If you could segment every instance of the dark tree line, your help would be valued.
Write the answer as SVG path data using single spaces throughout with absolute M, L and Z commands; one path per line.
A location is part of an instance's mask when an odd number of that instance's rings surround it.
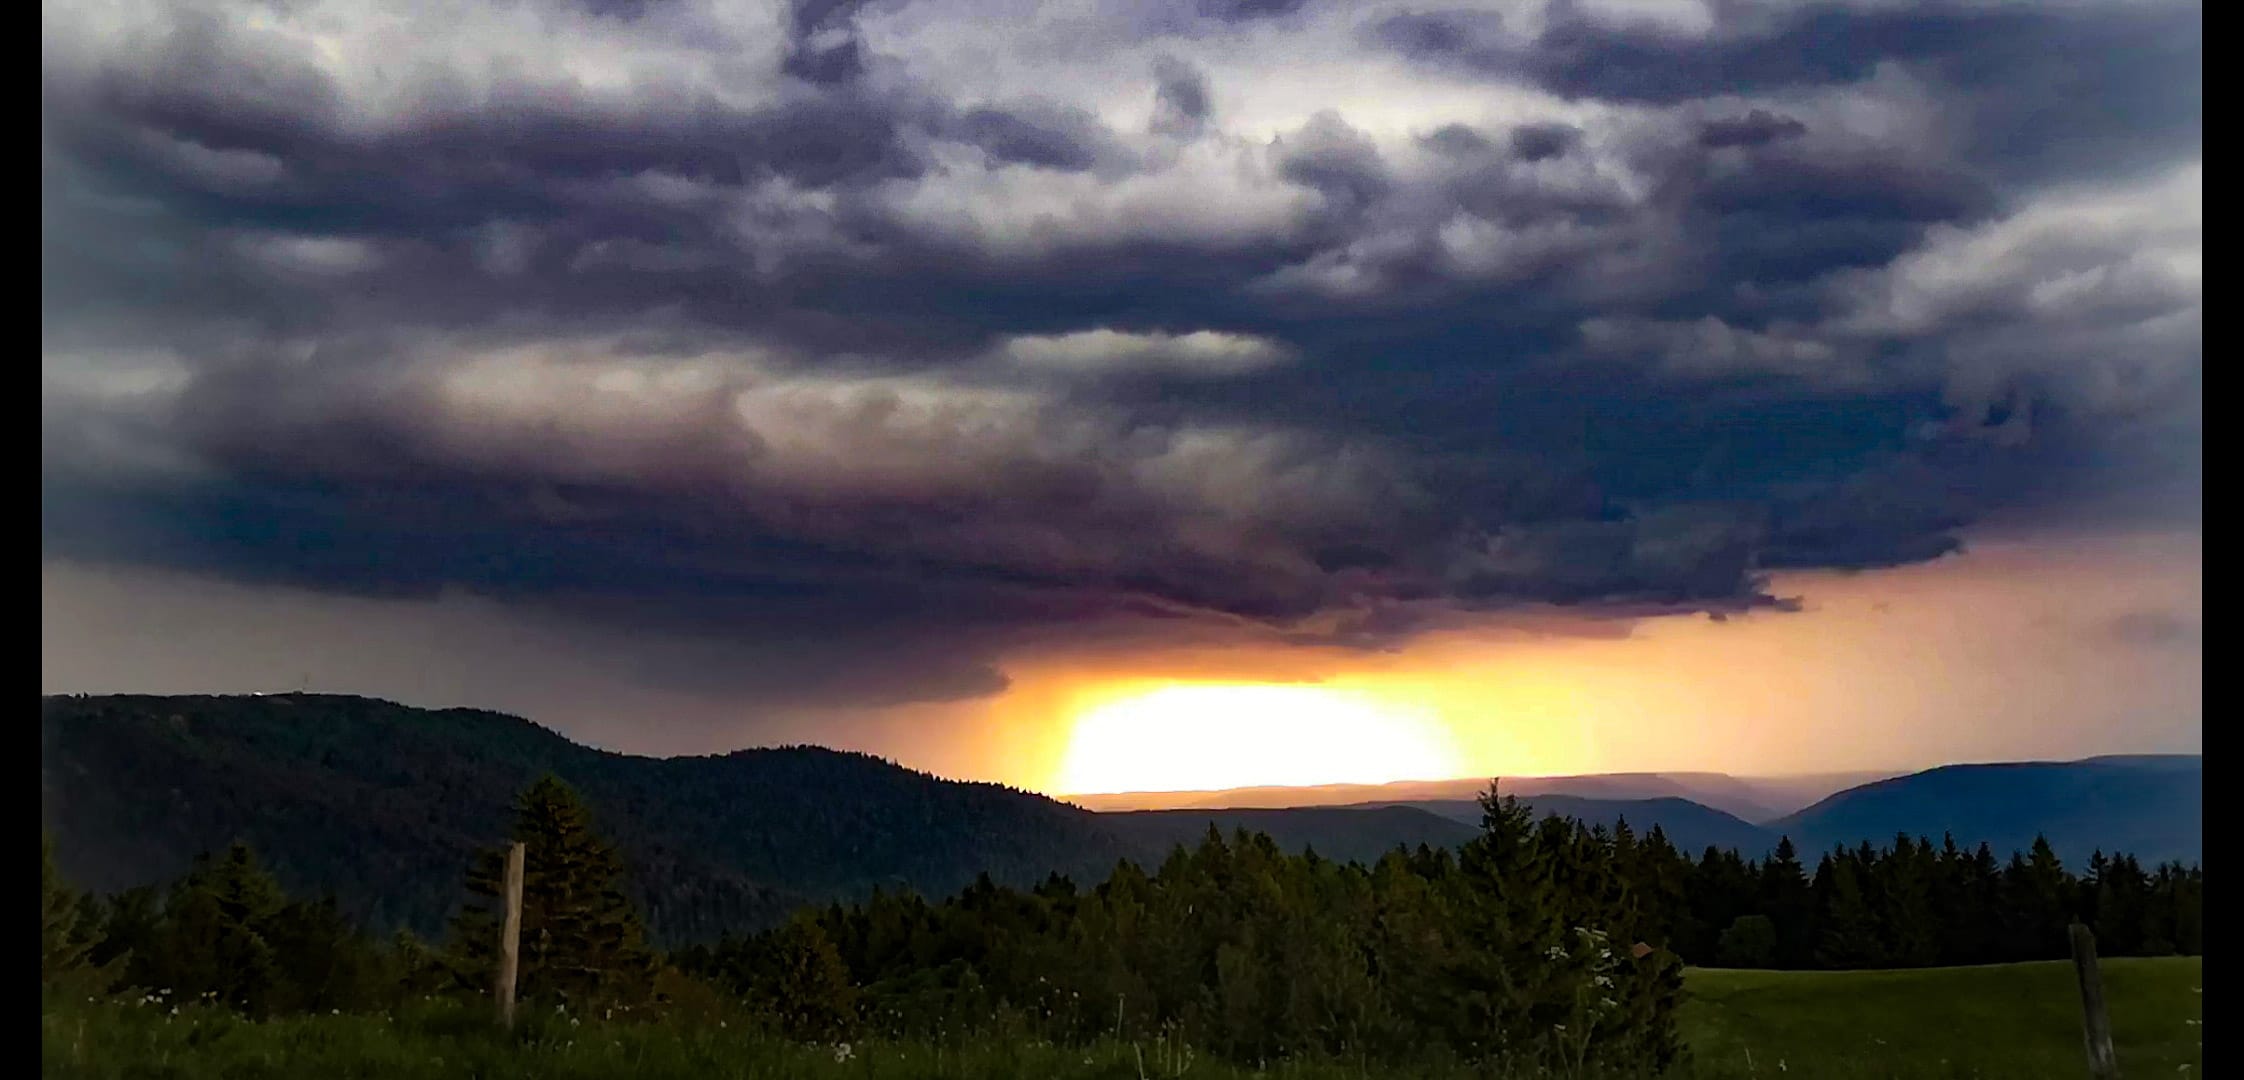
M 681 964 L 776 1010 L 797 1035 L 819 1039 L 857 1028 L 908 1036 L 990 1027 L 1062 1041 L 1161 1034 L 1245 1062 L 1318 1054 L 1387 1060 L 1435 1054 L 1467 1059 L 1659 1067 L 1677 1052 L 1673 1012 L 1681 994 L 1680 962 L 1667 950 L 1640 945 L 1651 925 L 1612 835 L 1553 817 L 1538 822 L 1516 799 L 1486 799 L 1483 833 L 1459 850 L 1396 851 L 1369 867 L 1283 852 L 1264 834 L 1210 832 L 1195 848 L 1179 848 L 1151 874 L 1123 861 L 1105 881 L 1087 890 L 1060 876 L 1025 891 L 981 881 L 943 903 L 898 893 L 803 914 L 782 929 L 680 954 Z
M 1655 832 L 1644 846 L 1649 860 L 1664 865 L 1650 876 L 1675 883 L 1679 893 L 1658 906 L 1667 938 L 1690 962 L 1711 966 L 1795 968 L 1867 968 L 1957 965 L 2061 958 L 2068 955 L 2067 926 L 2077 919 L 2095 931 L 2100 952 L 2113 957 L 2202 953 L 2202 870 L 2170 863 L 2146 871 L 2132 856 L 2095 853 L 2079 877 L 2066 870 L 2044 839 L 2000 862 L 1987 844 L 1966 850 L 1948 836 L 1939 843 L 1899 835 L 1883 849 L 1866 843 L 1824 854 L 1810 872 L 1787 840 L 1759 863 L 1710 848 L 1695 862 L 1666 849 Z
M 2201 872 L 2097 854 L 2075 877 L 2043 842 L 2001 864 L 1990 850 L 1911 840 L 1832 851 L 1810 873 L 1787 841 L 1763 861 L 1711 849 L 1695 860 L 1652 832 L 1541 818 L 1510 797 L 1484 796 L 1482 832 L 1459 849 L 1396 850 L 1368 866 L 1285 852 L 1263 834 L 1210 832 L 1148 871 L 1126 860 L 1088 888 L 1058 874 L 1025 890 L 982 879 L 942 902 L 877 891 L 866 902 L 805 909 L 779 928 L 659 955 L 626 891 L 624 855 L 599 836 L 576 793 L 549 776 L 520 795 L 510 836 L 528 847 L 519 992 L 527 1005 L 648 1015 L 729 1003 L 788 1035 L 811 1040 L 975 1032 L 1066 1041 L 1161 1036 L 1244 1062 L 1319 1055 L 1374 1061 L 1431 1058 L 1655 1070 L 1674 1058 L 1682 966 L 1851 967 L 1951 964 L 2062 957 L 2071 920 L 2088 922 L 2107 956 L 2201 951 Z M 356 929 L 332 901 L 289 898 L 243 844 L 201 859 L 176 883 L 99 898 L 76 895 L 54 873 L 51 843 L 42 849 L 42 985 L 51 993 L 133 992 L 155 1002 L 215 1002 L 251 1015 L 387 1008 L 413 995 L 489 993 L 496 942 L 499 846 L 478 853 L 465 869 L 463 900 L 442 942 L 378 941 Z
M 1585 1002 L 1582 983 L 1554 973 L 1583 957 L 1641 943 L 1706 967 L 1849 968 L 1966 964 L 2066 957 L 2070 922 L 2090 924 L 2107 956 L 2201 952 L 2202 873 L 2171 864 L 2146 872 L 2132 857 L 2095 855 L 2079 878 L 2065 870 L 2045 841 L 2001 864 L 1990 851 L 1897 837 L 1889 847 L 1834 850 L 1810 873 L 1787 840 L 1765 861 L 1711 849 L 1695 860 L 1674 848 L 1658 828 L 1639 838 L 1623 821 L 1610 831 L 1548 817 L 1539 823 L 1509 799 L 1490 804 L 1482 835 L 1453 857 L 1447 850 L 1396 851 L 1368 868 L 1281 853 L 1262 835 L 1209 836 L 1196 848 L 1179 850 L 1150 876 L 1127 863 L 1088 891 L 1059 876 L 1032 890 L 981 883 L 940 904 L 895 894 L 806 914 L 784 929 L 681 953 L 681 963 L 780 1009 L 799 1033 L 815 1038 L 860 1022 L 901 1034 L 959 1028 L 993 1016 L 1056 1039 L 1161 1030 L 1250 1059 L 1294 1051 L 1445 1046 L 1464 1056 L 1486 1053 L 1515 1036 L 1462 1037 L 1457 1033 L 1553 1030 Z M 1633 1028 L 1661 1029 L 1672 1000 L 1655 982 L 1611 998 Z M 1591 975 L 1598 1004 L 1608 988 Z
M 138 887 L 107 898 L 75 895 L 54 874 L 50 843 L 43 857 L 43 983 L 133 990 L 158 1001 L 219 1003 L 253 1016 L 303 1012 L 373 1010 L 412 996 L 443 992 L 487 993 L 495 968 L 500 847 L 476 853 L 465 874 L 465 899 L 442 946 L 431 947 L 405 931 L 384 943 L 360 931 L 332 899 L 290 899 L 245 844 L 235 843 L 220 855 L 199 857 L 190 872 L 166 888 Z M 633 905 L 622 894 L 622 857 L 595 834 L 585 808 L 565 785 L 549 776 L 521 795 L 511 836 L 539 854 L 526 862 L 518 987 L 522 1001 L 584 1008 L 652 1002 L 667 985 Z

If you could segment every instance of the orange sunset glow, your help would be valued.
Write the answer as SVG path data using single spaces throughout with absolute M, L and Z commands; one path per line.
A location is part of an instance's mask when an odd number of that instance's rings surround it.
M 1171 685 L 1124 692 L 1076 717 L 1055 787 L 1068 794 L 1153 790 L 1194 790 L 1222 786 L 1370 783 L 1455 776 L 1464 765 L 1438 716 L 1360 692 L 1307 685 Z
M 1776 583 L 1803 607 L 1711 620 L 1702 615 L 1644 619 L 1618 634 L 1532 616 L 1432 635 L 1386 653 L 1239 644 L 1219 651 L 1127 647 L 1023 656 L 1006 693 L 988 703 L 892 710 L 866 744 L 926 747 L 905 760 L 1061 795 L 1394 781 L 1406 779 L 1688 769 L 1768 774 L 1920 767 L 1927 762 L 2095 754 L 2112 745 L 2102 717 L 2140 716 L 2129 749 L 2192 748 L 2203 703 L 2194 646 L 2149 648 L 2108 637 L 2104 628 L 2140 608 L 2197 611 L 2199 540 L 2190 536 L 2138 535 L 2020 544 L 1992 535 L 1960 557 L 1872 574 L 1791 574 Z M 2112 673 L 2148 664 L 2171 677 L 2127 681 Z
M 80 678 L 59 662 L 130 632 L 157 631 L 255 656 L 281 654 L 310 627 L 360 645 L 291 663 L 320 684 L 355 689 L 403 685 L 412 696 L 520 709 L 593 744 L 658 753 L 725 752 L 752 720 L 767 743 L 816 742 L 880 754 L 916 768 L 1058 794 L 1684 769 L 1766 774 L 1918 767 L 1942 761 L 2194 749 L 2202 710 L 2201 647 L 2187 639 L 2150 644 L 2111 635 L 2135 611 L 2201 612 L 2201 541 L 2193 535 L 2149 534 L 2016 542 L 1988 536 L 1962 556 L 1870 574 L 1784 574 L 1774 587 L 1804 606 L 1713 621 L 1703 616 L 1656 617 L 1618 628 L 1523 614 L 1424 636 L 1390 652 L 1249 642 L 1153 644 L 1140 638 L 1024 650 L 1006 662 L 1004 692 L 986 699 L 846 711 L 718 708 L 682 695 L 624 688 L 601 680 L 615 663 L 512 621 L 485 604 L 449 598 L 432 606 L 128 577 L 114 586 L 50 566 L 43 618 L 50 684 Z M 126 689 L 187 681 L 190 657 L 170 649 L 122 671 Z M 547 675 L 493 694 L 479 680 L 535 664 Z M 260 672 L 192 657 L 197 672 L 254 683 Z M 238 614 L 217 626 L 198 617 L 217 603 Z M 652 732 L 627 720 L 650 714 L 673 720 Z M 550 667 L 538 657 L 556 650 L 577 659 Z M 2132 718 L 2123 738 L 2113 736 L 2113 716 Z

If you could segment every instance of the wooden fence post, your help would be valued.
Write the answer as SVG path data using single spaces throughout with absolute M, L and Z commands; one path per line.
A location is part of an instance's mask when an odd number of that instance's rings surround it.
M 525 854 L 525 843 L 515 842 L 509 848 L 506 859 L 502 895 L 504 912 L 499 949 L 497 978 L 494 990 L 501 1027 L 511 1030 L 514 1021 Z
M 2096 1080 L 2117 1080 L 2119 1074 L 2102 987 L 2093 934 L 2087 926 L 2075 921 L 2069 928 L 2071 948 L 2082 999 L 2085 1041 L 2090 1073 Z

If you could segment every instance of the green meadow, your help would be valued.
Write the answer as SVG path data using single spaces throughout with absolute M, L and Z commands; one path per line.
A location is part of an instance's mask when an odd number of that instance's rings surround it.
M 511 1037 L 494 1032 L 483 1013 L 455 1003 L 433 1002 L 392 1015 L 313 1016 L 253 1022 L 216 1009 L 76 1001 L 50 1006 L 43 1019 L 42 1074 L 70 1078 L 272 1078 L 648 1078 L 822 1080 L 942 1077 L 1035 1080 L 1159 1077 L 1295 1077 L 1305 1079 L 1406 1075 L 1391 1069 L 1339 1061 L 1266 1063 L 1259 1069 L 1218 1062 L 1161 1041 L 1067 1047 L 977 1036 L 948 1043 L 860 1043 L 844 1047 L 789 1044 L 720 1020 L 634 1024 L 530 1015 Z M 2069 963 L 2053 962 L 1978 967 L 1856 972 L 1690 971 L 1682 1023 L 1691 1058 L 1676 1074 L 1686 1077 L 1980 1078 L 2030 1080 L 2085 1076 L 2078 999 Z M 2128 1077 L 2196 1076 L 2201 1072 L 2201 958 L 2106 960 L 2104 974 L 2121 1068 Z M 1429 1067 L 1415 1075 L 1430 1078 L 1489 1076 L 1473 1068 Z
M 1693 1056 L 1691 1075 L 1710 1077 L 1797 1075 L 1850 1078 L 2062 1078 L 2087 1075 L 2077 983 L 2070 962 L 2037 962 L 1973 967 L 1845 972 L 1690 970 L 1680 1024 Z M 2201 1075 L 2201 958 L 2103 959 L 2102 973 L 2121 1073 L 2129 1078 Z

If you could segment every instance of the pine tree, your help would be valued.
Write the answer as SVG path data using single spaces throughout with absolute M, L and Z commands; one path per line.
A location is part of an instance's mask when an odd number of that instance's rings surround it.
M 52 835 L 43 835 L 41 878 L 42 922 L 42 985 L 51 988 L 70 981 L 90 968 L 89 954 L 95 942 L 88 940 L 81 922 L 81 898 L 62 881 L 54 860 Z
M 276 996 L 275 1009 L 282 1011 L 360 1010 L 373 1004 L 382 994 L 377 982 L 385 976 L 377 953 L 344 916 L 332 896 L 316 901 L 289 901 L 273 915 L 264 933 L 274 952 L 282 992 Z
M 1897 834 L 1893 848 L 1878 860 L 1876 867 L 1887 962 L 1900 967 L 1932 966 L 1939 958 L 1939 925 L 1932 904 L 1937 867 L 1929 842 L 1913 843 L 1906 834 Z
M 521 1000 L 549 1000 L 579 1007 L 640 1000 L 649 992 L 655 965 L 638 914 L 622 890 L 623 864 L 617 851 L 594 833 L 588 811 L 572 790 L 555 777 L 546 776 L 522 793 L 510 837 L 526 846 L 516 992 Z M 469 903 L 453 923 L 450 946 L 456 977 L 471 987 L 488 990 L 494 977 L 501 915 L 505 847 L 479 851 L 468 872 Z
M 2056 959 L 2068 955 L 2067 927 L 2074 915 L 2077 886 L 2064 869 L 2045 837 L 2037 835 L 2029 853 L 2023 859 L 2015 855 L 2004 875 L 2005 905 L 2009 919 L 2010 960 Z
M 1777 931 L 1777 966 L 1785 968 L 1809 967 L 1813 963 L 1817 949 L 1817 902 L 1795 847 L 1788 836 L 1783 836 L 1770 857 L 1761 867 L 1756 910 L 1770 917 Z
M 752 985 L 752 994 L 786 1036 L 801 1040 L 822 1041 L 844 1037 L 853 1030 L 857 1019 L 856 1005 L 857 989 L 838 950 L 814 917 L 797 915 L 766 943 L 764 961 L 756 966 L 762 977 Z
M 1949 963 L 1986 963 L 2002 958 L 2005 954 L 2004 933 L 2002 867 L 1990 844 L 1982 841 L 1962 867 L 1962 908 L 1950 916 L 1964 927 L 1965 946 Z
M 1460 1050 L 1499 1055 L 1519 1064 L 1568 1062 L 1571 1067 L 1662 1068 L 1678 1051 L 1673 1011 L 1680 998 L 1680 968 L 1673 953 L 1660 950 L 1634 955 L 1640 923 L 1610 833 L 1554 816 L 1537 823 L 1530 808 L 1492 787 L 1481 797 L 1483 832 L 1464 846 L 1448 889 L 1456 942 L 1448 972 L 1457 1007 L 1450 1028 L 1460 1033 Z M 1596 1025 L 1583 1024 L 1585 1004 L 1598 1012 Z M 1569 1019 L 1590 1030 L 1564 1031 Z
M 2154 951 L 2148 932 L 2150 928 L 2150 882 L 2134 856 L 2123 854 L 2094 869 L 2091 897 L 2087 907 L 2099 950 L 2111 955 L 2151 955 L 2170 950 L 2170 945 Z
M 1659 825 L 1655 824 L 1637 846 L 1634 865 L 1624 869 L 1645 921 L 1643 940 L 1681 953 L 1683 945 L 1704 933 L 1696 926 L 1687 891 L 1691 868 L 1688 858 L 1675 848 Z
M 1861 887 L 1861 867 L 1855 852 L 1840 851 L 1827 858 L 1818 871 L 1818 882 L 1824 884 L 1821 915 L 1822 933 L 1815 958 L 1822 967 L 1843 969 L 1877 967 L 1884 961 L 1884 949 L 1879 937 L 1875 914 Z
M 188 874 L 169 888 L 159 913 L 129 912 L 133 919 L 154 915 L 153 924 L 128 930 L 123 909 L 111 920 L 121 929 L 140 936 L 127 972 L 133 983 L 172 991 L 182 999 L 206 997 L 257 1017 L 272 1011 L 282 981 L 278 955 L 269 938 L 272 920 L 286 904 L 286 897 L 246 844 L 235 842 L 220 857 L 199 856 Z

